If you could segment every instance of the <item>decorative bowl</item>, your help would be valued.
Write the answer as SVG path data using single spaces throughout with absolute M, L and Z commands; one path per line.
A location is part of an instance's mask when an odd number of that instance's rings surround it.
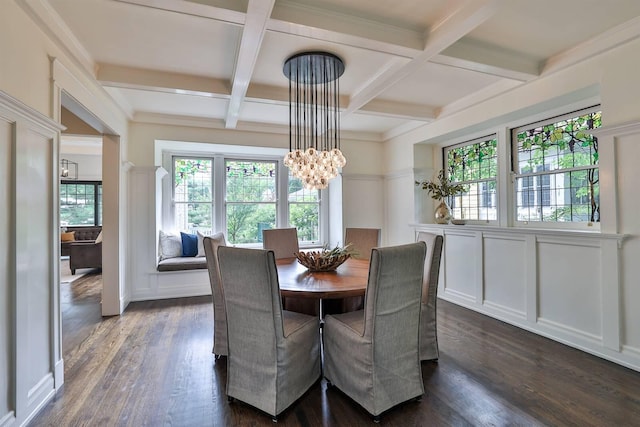
M 464 225 L 466 224 L 466 220 L 462 219 L 451 219 L 450 222 L 455 225 Z
M 306 267 L 311 271 L 333 271 L 348 259 L 351 255 L 347 253 L 337 255 L 328 253 L 330 251 L 310 251 L 308 252 L 296 252 L 295 255 L 299 263 Z

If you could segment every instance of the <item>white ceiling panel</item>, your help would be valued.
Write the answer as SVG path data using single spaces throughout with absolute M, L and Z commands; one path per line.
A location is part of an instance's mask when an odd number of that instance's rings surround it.
M 55 8 L 96 62 L 195 75 L 229 79 L 231 77 L 242 30 L 241 26 L 211 19 L 108 0 L 54 0 Z
M 423 104 L 427 102 L 434 106 L 443 106 L 460 99 L 500 80 L 498 77 L 457 68 L 427 62 L 416 71 L 396 84 L 390 87 L 378 97 L 379 99 L 417 104 Z

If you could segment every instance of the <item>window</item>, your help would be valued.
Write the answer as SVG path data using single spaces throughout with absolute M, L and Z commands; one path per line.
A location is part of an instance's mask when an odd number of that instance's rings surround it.
M 515 175 L 516 207 L 516 220 L 523 222 L 599 222 L 598 140 L 587 131 L 601 126 L 601 113 L 597 106 L 577 112 L 519 128 L 513 130 L 513 168 Z
M 226 209 L 227 239 L 234 244 L 258 243 L 262 241 L 262 230 L 276 227 L 276 162 L 271 162 L 236 160 L 227 160 L 225 165 L 226 171 Z
M 181 230 L 211 230 L 213 215 L 213 171 L 211 159 L 184 158 L 174 158 L 174 218 L 177 228 Z
M 63 181 L 60 185 L 60 224 L 67 226 L 94 226 L 102 224 L 102 183 L 99 181 Z
M 288 174 L 280 159 L 268 159 L 226 158 L 222 155 L 209 157 L 194 157 L 174 155 L 171 159 L 173 171 L 173 206 L 171 210 L 174 229 L 209 235 L 213 230 L 224 230 L 228 243 L 236 245 L 254 245 L 262 243 L 262 230 L 280 227 L 296 227 L 301 245 L 321 243 L 321 214 L 320 191 L 303 189 L 301 181 Z M 285 197 L 278 197 L 279 192 L 285 193 Z
M 310 190 L 304 189 L 301 180 L 289 174 L 288 187 L 289 221 L 290 225 L 297 228 L 299 241 L 308 242 L 319 242 L 320 226 L 319 228 L 320 212 L 320 192 L 317 190 Z
M 449 202 L 452 208 L 453 217 L 459 219 L 491 221 L 497 220 L 496 191 L 497 161 L 497 138 L 482 138 L 443 149 L 449 181 L 467 186 L 468 191 L 452 198 Z

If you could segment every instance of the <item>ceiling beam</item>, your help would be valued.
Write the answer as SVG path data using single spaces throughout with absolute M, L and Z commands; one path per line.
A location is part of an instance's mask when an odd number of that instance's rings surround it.
M 430 59 L 431 62 L 463 69 L 474 71 L 499 77 L 524 82 L 540 77 L 541 62 L 536 58 L 526 57 L 520 52 L 503 49 L 467 38 L 462 38 L 441 53 Z
M 401 80 L 416 71 L 426 62 L 447 48 L 484 22 L 497 11 L 497 1 L 493 0 L 485 0 L 487 1 L 469 2 L 464 6 L 445 16 L 430 30 L 426 44 L 422 52 L 405 65 L 401 67 L 391 67 L 373 79 L 369 83 L 353 96 L 344 114 L 349 114 L 359 109 Z
M 100 64 L 98 68 L 97 79 L 103 86 L 110 87 L 135 89 L 171 93 L 229 99 L 230 95 L 228 82 L 224 80 L 184 74 L 158 71 L 105 64 Z
M 263 41 L 267 23 L 276 0 L 249 0 L 248 7 L 237 59 L 232 81 L 231 97 L 229 103 L 225 121 L 226 128 L 235 128 L 237 123 L 241 106 L 247 91 L 260 50 Z

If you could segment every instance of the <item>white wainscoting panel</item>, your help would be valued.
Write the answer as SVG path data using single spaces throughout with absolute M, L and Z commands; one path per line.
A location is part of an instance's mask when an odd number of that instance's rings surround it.
M 13 354 L 12 338 L 15 328 L 15 320 L 12 314 L 12 297 L 13 267 L 10 258 L 13 243 L 8 239 L 3 239 L 0 245 L 0 352 L 0 426 L 7 424 L 16 416 L 10 403 L 12 391 L 12 378 L 10 374 L 13 370 Z M 0 182 L 0 205 L 11 206 L 12 190 L 13 184 L 8 172 L 12 167 L 12 124 L 3 119 L 0 122 L 0 170 L 4 171 L 3 178 Z M 10 209 L 0 209 L 0 233 L 4 236 L 10 236 L 13 227 Z
M 525 250 L 525 239 L 521 236 L 509 236 L 485 233 L 483 241 L 484 261 L 484 304 L 496 310 L 501 310 L 523 318 L 526 316 L 526 283 L 523 279 L 526 273 Z
M 623 244 L 627 236 L 621 234 L 471 225 L 462 226 L 430 224 L 413 224 L 415 232 L 426 231 L 444 235 L 444 256 L 442 261 L 438 297 L 634 369 L 640 371 L 640 351 L 637 346 L 627 345 L 620 319 L 625 315 L 623 308 L 625 298 L 620 290 L 625 288 L 619 268 Z
M 584 244 L 580 242 L 574 242 L 568 244 L 557 239 L 551 240 L 538 238 L 539 303 L 539 322 L 546 322 L 559 327 L 565 327 L 576 333 L 581 333 L 592 339 L 602 339 L 602 296 L 600 278 L 600 251 L 599 246 Z
M 4 169 L 4 182 L 0 189 L 0 200 L 4 201 L 4 211 L 0 216 L 0 227 L 6 232 L 0 251 L 0 255 L 4 254 L 0 292 L 0 411 L 0 425 L 25 425 L 50 398 L 61 385 L 63 378 L 54 376 L 62 360 L 58 319 L 60 318 L 58 260 L 59 231 L 57 194 L 58 180 L 57 158 L 59 125 L 0 90 L 0 153 L 4 154 L 0 162 Z
M 465 233 L 454 231 L 445 235 L 445 244 L 443 250 L 445 259 L 443 263 L 446 266 L 444 271 L 445 281 L 444 292 L 474 303 L 479 302 L 477 295 L 478 284 L 481 279 L 477 274 L 476 267 L 480 254 L 474 248 L 476 237 L 475 233 Z

